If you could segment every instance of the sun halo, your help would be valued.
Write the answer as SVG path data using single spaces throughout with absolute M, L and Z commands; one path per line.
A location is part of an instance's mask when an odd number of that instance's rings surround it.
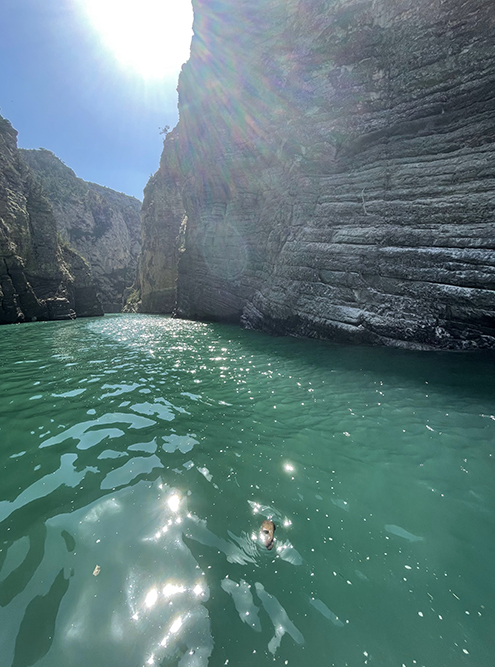
M 124 67 L 131 69 L 147 80 L 177 77 L 182 64 L 189 58 L 193 16 L 190 0 L 79 0 L 92 26 L 99 34 L 104 44 Z

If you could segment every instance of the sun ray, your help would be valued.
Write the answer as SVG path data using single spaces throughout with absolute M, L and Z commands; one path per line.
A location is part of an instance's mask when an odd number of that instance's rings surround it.
M 154 79 L 176 77 L 182 64 L 188 59 L 192 34 L 193 15 L 190 0 L 79 0 L 90 23 L 99 34 L 104 44 L 124 67 L 132 69 L 146 79 Z

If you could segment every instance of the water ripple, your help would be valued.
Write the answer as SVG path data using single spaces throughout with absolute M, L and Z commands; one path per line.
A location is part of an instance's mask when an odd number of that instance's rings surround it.
M 0 645 L 6 666 L 69 667 L 84 663 L 114 667 L 175 664 L 203 667 L 215 665 L 323 664 L 440 665 L 492 667 L 495 525 L 494 451 L 495 435 L 495 384 L 490 355 L 443 355 L 338 347 L 311 341 L 271 338 L 232 327 L 149 316 L 114 316 L 102 318 L 1 328 L 2 360 L 0 416 Z M 276 523 L 274 548 L 269 551 L 259 539 L 260 523 L 267 517 Z

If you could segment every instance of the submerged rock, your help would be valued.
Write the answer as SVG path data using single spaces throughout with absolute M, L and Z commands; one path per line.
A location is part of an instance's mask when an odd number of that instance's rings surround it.
M 49 319 L 68 319 L 78 316 L 99 315 L 103 314 L 89 266 L 78 254 L 65 246 L 58 235 L 56 222 L 53 210 L 42 189 L 23 160 L 17 148 L 17 133 L 8 121 L 0 117 L 0 324 Z

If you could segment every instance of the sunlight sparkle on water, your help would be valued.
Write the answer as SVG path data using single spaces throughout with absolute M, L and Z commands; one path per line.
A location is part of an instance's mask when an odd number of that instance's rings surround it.
M 92 25 L 101 36 L 104 43 L 113 53 L 115 57 L 122 65 L 135 71 L 146 79 L 154 79 L 167 77 L 174 78 L 178 75 L 181 65 L 188 59 L 192 34 L 192 8 L 190 0 L 105 0 L 79 0 Z
M 181 627 L 183 622 L 181 617 L 178 617 L 172 624 L 170 628 L 170 633 L 174 634 L 178 632 Z
M 163 595 L 167 598 L 186 591 L 186 587 L 178 585 L 169 583 L 168 583 L 164 586 L 163 591 Z
M 154 606 L 156 604 L 158 597 L 158 592 L 156 588 L 154 588 L 150 590 L 146 596 L 145 603 L 146 607 L 150 608 Z
M 177 512 L 179 508 L 180 504 L 180 496 L 177 494 L 173 494 L 167 499 L 167 503 L 169 507 L 173 512 Z
M 39 322 L 20 327 L 0 327 L 2 350 L 1 396 L 7 397 L 0 412 L 0 465 L 4 471 L 0 502 L 0 616 L 2 665 L 41 664 L 65 667 L 68 656 L 78 655 L 82 664 L 121 667 L 131 660 L 137 665 L 179 664 L 197 667 L 244 665 L 250 656 L 256 667 L 290 663 L 291 667 L 310 664 L 427 667 L 492 667 L 493 659 L 494 530 L 495 492 L 493 483 L 495 382 L 491 355 L 440 355 L 328 345 L 321 342 L 269 337 L 227 325 L 198 323 L 150 315 L 114 315 L 66 322 Z M 260 525 L 266 518 L 277 526 L 272 550 L 259 540 Z M 300 408 L 301 391 L 309 386 L 315 399 Z M 388 397 L 376 405 L 377 386 Z

